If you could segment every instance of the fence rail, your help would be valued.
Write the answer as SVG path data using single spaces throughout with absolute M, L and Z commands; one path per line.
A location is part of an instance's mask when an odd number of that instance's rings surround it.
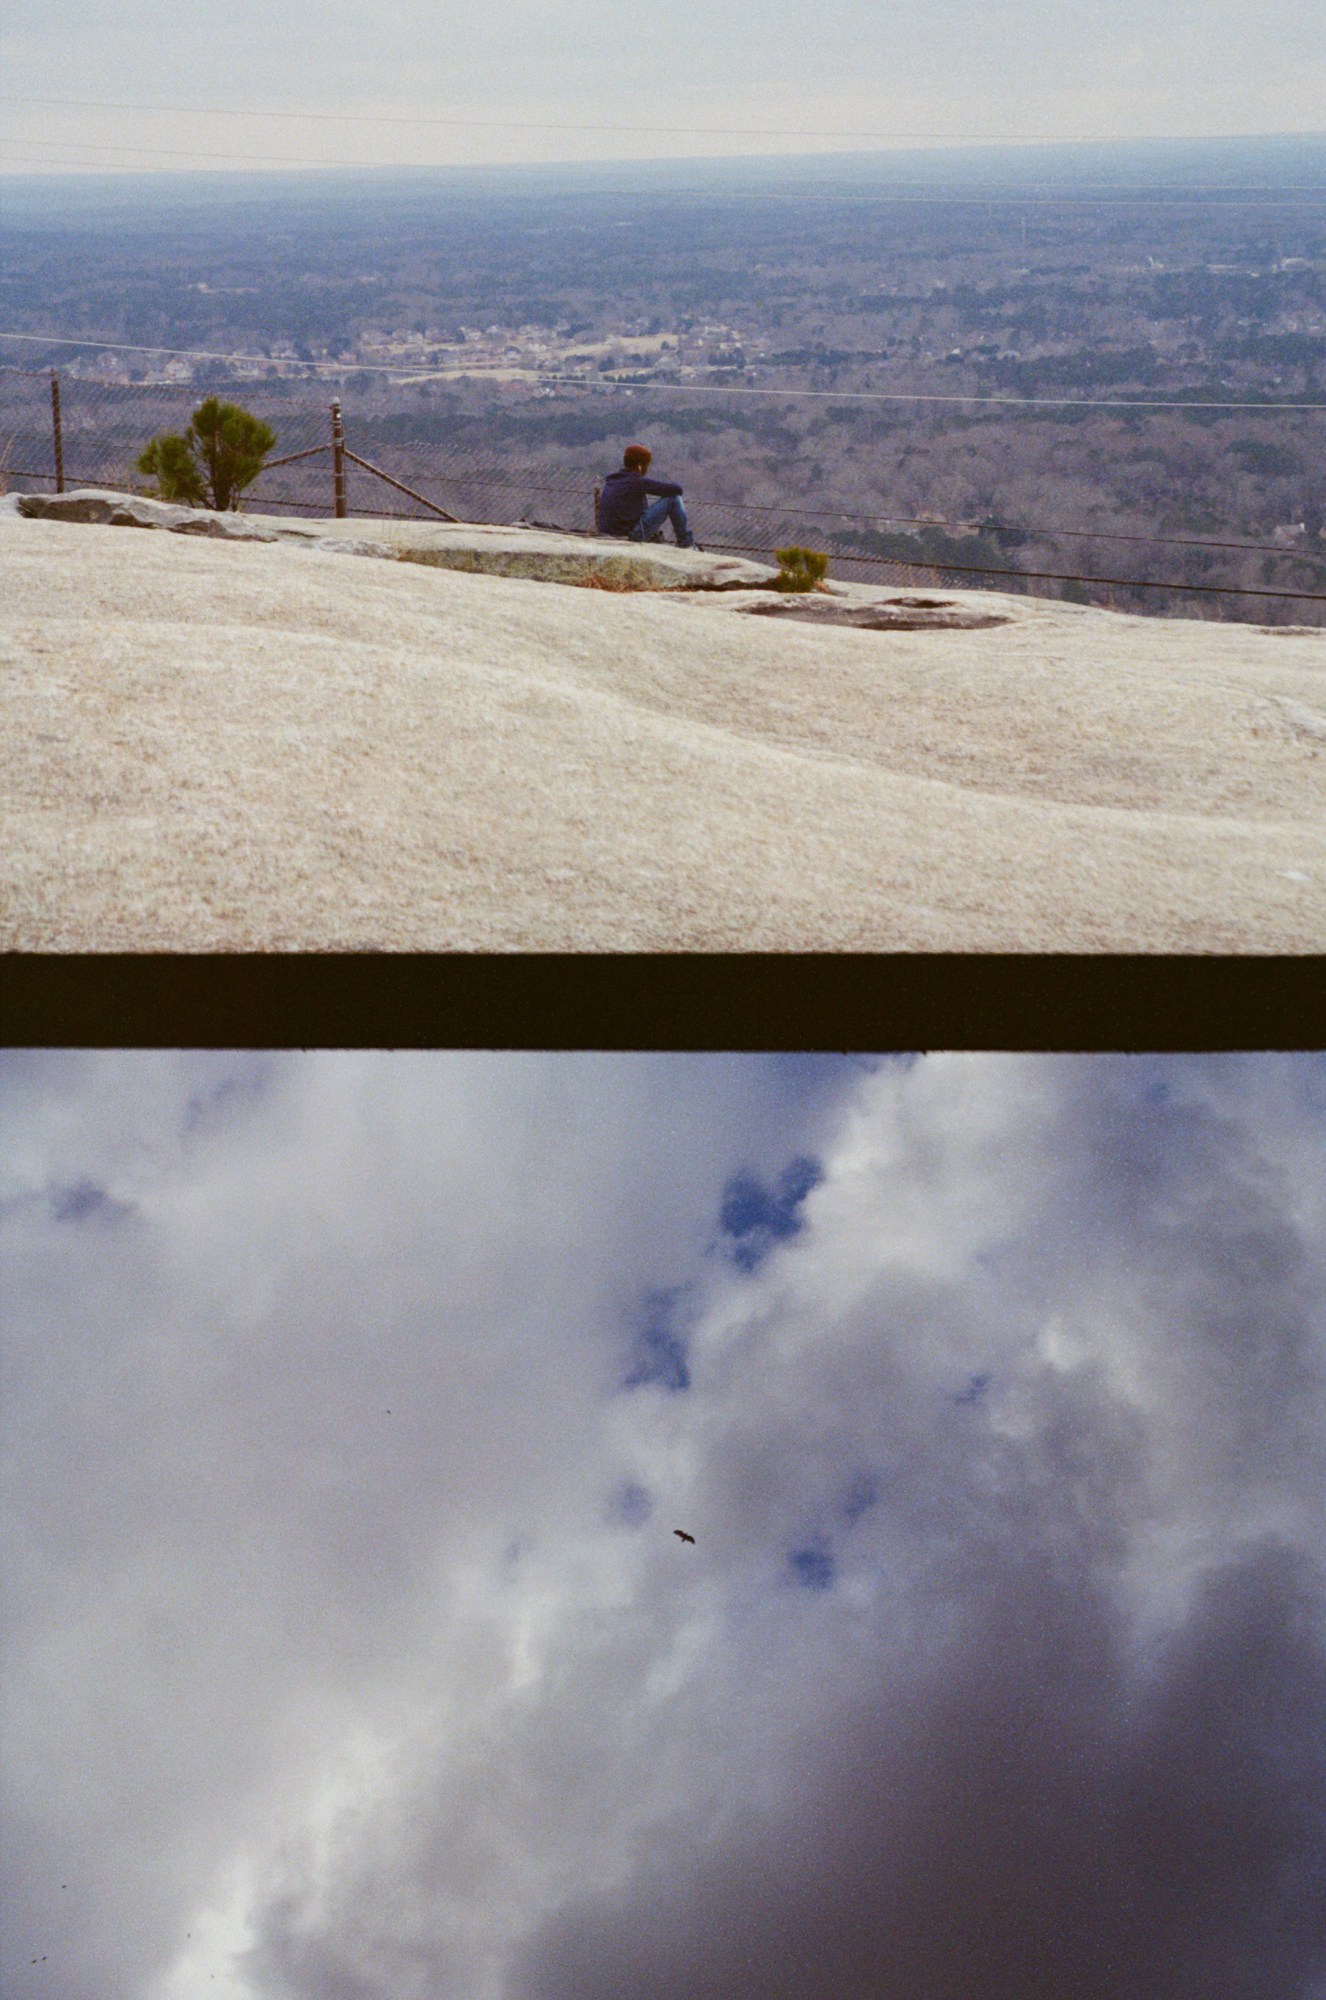
M 1171 592 L 1208 599 L 1285 601 L 1326 606 L 1326 555 L 1294 547 L 1074 529 L 1019 529 L 1003 525 L 905 517 L 909 528 L 948 538 L 950 547 L 883 554 L 860 545 L 884 528 L 901 526 L 904 517 L 724 500 L 688 492 L 688 503 L 703 508 L 702 541 L 710 549 L 770 557 L 777 547 L 811 534 L 831 541 L 836 572 L 908 586 L 948 580 L 949 586 L 1032 591 L 1037 583 L 1109 593 Z M 317 512 L 329 501 L 335 518 L 412 519 L 420 514 L 445 521 L 515 518 L 531 525 L 531 502 L 557 517 L 536 524 L 586 535 L 594 532 L 595 492 L 593 481 L 555 477 L 543 468 L 524 473 L 445 450 L 425 439 L 394 440 L 417 484 L 349 447 L 339 397 L 317 412 L 290 393 L 304 384 L 255 381 L 234 385 L 251 408 L 297 448 L 267 460 L 249 495 L 264 511 Z M 172 398 L 198 395 L 198 385 L 184 380 L 113 384 L 70 376 L 63 395 L 59 372 L 0 366 L 0 376 L 49 388 L 49 415 L 41 416 L 36 394 L 29 408 L 15 408 L 10 397 L 0 418 L 0 476 L 67 490 L 70 483 L 111 485 L 121 490 L 145 491 L 133 468 L 147 427 L 170 423 Z M 1233 581 L 1103 575 L 1091 561 L 1071 569 L 989 561 L 989 540 L 970 564 L 953 559 L 952 537 L 980 534 L 996 537 L 1113 541 L 1184 548 L 1199 566 L 1220 551 L 1239 554 L 1246 580 L 1249 558 L 1262 557 L 1260 579 Z M 371 506 L 358 491 L 351 506 L 350 467 L 414 503 L 412 511 Z M 330 493 L 320 502 L 308 479 L 314 458 L 331 457 Z M 1294 564 L 1288 583 L 1318 586 L 1298 588 L 1267 582 L 1271 564 Z M 496 498 L 501 491 L 522 495 L 520 512 Z M 443 484 L 450 507 L 423 487 Z M 69 471 L 67 460 L 90 469 Z

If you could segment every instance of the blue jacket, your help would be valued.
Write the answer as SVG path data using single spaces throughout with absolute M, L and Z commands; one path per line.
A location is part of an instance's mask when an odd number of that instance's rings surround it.
M 599 508 L 598 531 L 607 535 L 627 536 L 635 528 L 646 508 L 647 496 L 680 497 L 684 489 L 678 484 L 655 479 L 621 467 L 607 476 L 603 484 Z

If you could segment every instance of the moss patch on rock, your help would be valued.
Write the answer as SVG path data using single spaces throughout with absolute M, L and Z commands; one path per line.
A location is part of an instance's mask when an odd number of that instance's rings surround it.
M 651 590 L 694 587 L 694 579 L 665 566 L 629 556 L 533 550 L 442 548 L 401 548 L 399 560 L 460 571 L 624 590 Z

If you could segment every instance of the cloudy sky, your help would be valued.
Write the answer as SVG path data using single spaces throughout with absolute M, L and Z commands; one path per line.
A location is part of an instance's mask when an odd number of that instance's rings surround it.
M 5 2000 L 1054 2000 L 1309 2000 L 1326 1992 L 1326 1072 L 1322 1058 L 756 1058 L 52 1053 L 4 1056 L 0 1076 L 4 1321 L 3 1980 Z
M 584 0 L 284 0 L 115 0 L 7 0 L 0 17 L 0 172 L 128 167 L 153 170 L 317 163 L 413 164 L 654 158 L 813 151 L 967 139 L 1190 137 L 1320 131 L 1326 92 L 1326 39 L 1318 0 L 1114 0 L 1108 11 L 1051 0 L 934 0 L 923 6 L 885 8 L 878 0 L 820 0 L 811 15 L 800 0 L 744 0 L 716 9 L 705 0 L 672 0 L 624 9 Z

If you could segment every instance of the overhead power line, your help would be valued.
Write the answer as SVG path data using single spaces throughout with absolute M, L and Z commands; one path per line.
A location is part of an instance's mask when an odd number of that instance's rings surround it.
M 1155 144 L 1144 135 L 1076 135 L 1071 141 L 1056 133 L 987 133 L 967 131 L 862 130 L 851 128 L 787 128 L 759 125 L 740 128 L 518 119 L 481 119 L 378 113 L 278 110 L 212 106 L 147 104 L 139 101 L 73 99 L 0 92 L 0 103 L 91 109 L 125 110 L 192 116 L 244 117 L 301 121 L 423 126 L 438 128 L 509 129 L 665 133 L 671 136 L 826 138 L 870 139 L 880 144 L 902 139 L 977 143 L 994 146 L 1029 143 L 1092 144 Z M 1192 143 L 1211 143 L 1209 135 Z
M 1182 399 L 1125 399 L 1014 397 L 933 393 L 762 388 L 754 385 L 640 383 L 617 377 L 599 376 L 595 386 L 637 390 L 802 398 L 842 401 L 998 405 L 1002 407 L 1218 410 L 1238 411 L 1295 409 L 1301 411 L 1326 409 L 1326 403 L 1270 402 L 1186 401 Z M 588 378 L 541 375 L 540 381 L 582 383 Z
M 1176 207 L 1210 209 L 1240 207 L 1313 212 L 1319 203 L 1298 197 L 1316 195 L 1326 201 L 1326 188 L 1292 187 L 1230 191 L 1217 184 L 1196 184 L 1190 192 L 1168 193 L 1146 185 L 1129 191 L 1114 184 L 1087 184 L 1050 194 L 1024 192 L 982 193 L 979 184 L 953 184 L 941 192 L 915 193 L 884 189 L 855 192 L 815 189 L 728 189 L 717 187 L 594 188 L 597 198 L 649 199 L 658 202 L 683 198 L 709 201 L 834 204 L 856 206 L 1060 207 L 1065 205 L 1150 210 Z M 21 144 L 54 152 L 242 163 L 248 166 L 292 166 L 368 172 L 424 172 L 440 163 L 333 159 L 320 157 L 145 146 L 133 141 L 117 143 L 68 138 L 57 139 L 27 138 Z M 21 164 L 80 166 L 83 160 L 27 161 L 11 153 L 0 156 Z M 573 162 L 562 164 L 593 165 L 597 162 Z
M 683 138 L 816 139 L 866 141 L 882 147 L 904 141 L 1003 147 L 1014 145 L 1131 145 L 1155 143 L 1144 135 L 1097 135 L 1068 139 L 1057 133 L 997 133 L 965 131 L 869 130 L 843 127 L 789 128 L 773 125 L 710 127 L 538 119 L 485 119 L 412 114 L 260 109 L 245 107 L 156 104 L 135 100 L 90 100 L 0 92 L 0 104 L 144 113 L 166 116 L 200 117 L 441 130 L 532 131 L 637 134 Z M 263 164 L 405 170 L 425 163 L 333 160 L 270 153 L 250 154 L 210 149 L 174 149 L 66 138 L 54 140 L 29 137 L 10 144 L 158 157 L 244 161 Z M 1195 185 L 1194 194 L 1201 191 L 1260 196 L 1264 190 L 1229 188 L 1221 182 Z M 1326 192 L 1322 184 L 1302 183 L 1264 191 L 1277 195 Z M 831 193 L 810 198 L 834 199 Z
M 933 515 L 901 516 L 884 511 L 858 512 L 851 503 L 813 507 L 731 500 L 696 491 L 691 496 L 694 503 L 720 513 L 771 515 L 777 520 L 838 521 L 873 529 L 901 527 L 1015 535 L 1054 540 L 1072 539 L 1223 552 L 1253 553 L 1317 567 L 1326 566 L 1326 555 L 1290 545 L 1129 533 L 1101 527 L 1079 528 L 986 520 L 955 519 Z M 506 487 L 533 494 L 583 497 L 583 481 L 502 469 L 464 452 L 432 466 L 438 478 L 467 490 L 479 486 Z M 923 558 L 902 550 L 896 557 L 852 556 L 851 560 L 925 563 Z M 407 437 L 392 440 L 399 447 L 436 453 L 434 441 Z M 0 362 L 0 371 L 46 382 L 49 371 L 20 369 Z M 51 475 L 35 468 L 10 468 L 14 476 L 45 478 Z M 190 390 L 193 385 L 156 383 L 134 386 Z M 320 445 L 292 457 L 309 457 L 330 448 Z M 269 460 L 267 470 L 293 460 Z
M 1326 199 L 1326 185 L 1319 189 L 1307 184 L 1262 190 L 1227 190 L 1219 184 L 1198 184 L 1190 193 L 1158 195 L 1144 187 L 1130 191 L 1113 184 L 1109 195 L 1084 187 L 1053 195 L 1014 193 L 993 196 L 964 191 L 956 183 L 945 193 L 907 195 L 881 190 L 848 195 L 828 190 L 801 191 L 658 188 L 647 191 L 654 200 L 692 194 L 709 199 L 872 203 L 877 204 L 1036 206 L 1069 203 L 1106 207 L 1274 207 L 1278 210 L 1315 210 L 1317 202 L 1300 196 Z M 172 148 L 146 145 L 137 141 L 111 142 L 68 137 L 53 139 L 28 136 L 0 143 L 44 150 L 45 155 L 70 153 L 233 163 L 255 168 L 284 166 L 370 172 L 415 172 L 467 164 L 454 162 L 390 161 L 200 148 Z M 551 127 L 547 129 L 649 132 L 665 128 L 604 126 L 600 127 Z M 29 160 L 9 152 L 10 163 L 26 164 L 81 165 L 83 160 Z M 593 190 L 639 197 L 641 190 Z M 473 166 L 526 166 L 534 163 L 477 163 Z M 596 165 L 595 161 L 572 161 L 559 164 Z M 725 136 L 744 137 L 740 131 Z M 760 156 L 726 156 L 735 159 Z
M 436 163 L 403 161 L 347 160 L 343 155 L 333 158 L 305 154 L 287 155 L 269 151 L 239 152 L 232 149 L 174 148 L 147 145 L 134 140 L 119 142 L 96 141 L 73 137 L 52 139 L 28 136 L 5 142 L 50 151 L 129 155 L 139 157 L 242 162 L 253 165 L 287 165 L 347 170 L 406 171 Z M 667 128 L 674 137 L 691 136 L 670 128 L 632 127 L 551 126 L 537 129 L 612 132 L 626 129 L 635 134 L 660 132 Z M 480 121 L 455 121 L 458 129 L 479 125 Z M 736 132 L 722 136 L 745 136 Z M 507 129 L 496 124 L 493 129 Z
M 1326 555 L 1289 544 L 1254 544 L 1235 540 L 1133 533 L 1097 526 L 1085 528 L 983 519 L 954 519 L 937 515 L 901 516 L 879 509 L 860 513 L 859 501 L 845 502 L 824 494 L 816 507 L 734 500 L 696 491 L 692 500 L 718 514 L 763 515 L 778 521 L 835 521 L 870 530 L 899 527 L 1017 536 L 1026 539 L 1108 541 L 1139 546 L 1256 554 L 1314 569 L 1326 568 Z M 462 490 L 483 487 L 519 488 L 524 493 L 584 497 L 584 480 L 554 477 L 542 469 L 513 471 L 489 464 L 462 447 L 438 459 L 434 440 L 396 436 L 396 445 L 429 452 L 434 476 Z M 1017 567 L 999 568 L 971 560 L 946 563 L 918 547 L 877 555 L 849 549 L 839 550 L 840 559 L 871 564 L 900 562 L 948 572 L 1017 576 L 1147 588 L 1201 589 L 1216 593 L 1252 594 L 1242 586 L 1190 585 L 1173 580 L 1102 577 L 1076 572 L 1041 572 Z M 196 393 L 195 384 L 152 382 L 131 385 L 135 391 L 163 389 Z M 268 462 L 270 469 L 331 450 L 324 444 Z M 44 381 L 53 371 L 24 369 L 0 362 L 0 372 Z M 12 475 L 47 480 L 53 475 L 39 468 L 11 468 Z M 93 383 L 78 385 L 116 395 L 121 385 Z M 728 545 L 711 542 L 712 547 L 752 548 L 757 545 Z M 1296 593 L 1317 602 L 1317 592 Z M 95 483 L 94 475 L 69 475 Z M 1267 590 L 1256 594 L 1294 594 Z M 299 502 L 270 502 L 298 507 Z
M 746 384 L 646 382 L 602 374 L 582 376 L 530 370 L 530 378 L 539 384 L 570 385 L 584 389 L 616 389 L 630 393 L 703 394 L 880 403 L 990 405 L 1013 409 L 1040 408 L 1260 412 L 1289 410 L 1307 412 L 1326 410 L 1326 403 L 1296 400 L 1240 402 L 1173 398 L 1169 399 L 1004 397 L 975 394 L 766 387 Z M 48 346 L 62 345 L 116 352 L 151 354 L 265 367 L 273 365 L 271 356 L 206 351 L 43 334 L 0 332 L 0 338 Z M 457 370 L 325 359 L 298 363 L 301 367 L 332 371 L 341 377 L 358 372 L 384 373 L 402 380 L 436 380 Z M 478 368 L 462 372 L 472 379 L 489 371 Z

